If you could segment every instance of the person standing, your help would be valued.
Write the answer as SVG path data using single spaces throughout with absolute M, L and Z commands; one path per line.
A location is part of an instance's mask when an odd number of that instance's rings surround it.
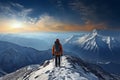
M 55 56 L 55 64 L 56 68 L 58 65 L 60 68 L 61 60 L 62 59 L 60 59 L 63 54 L 63 51 L 62 46 L 59 40 L 60 39 L 56 39 L 56 40 L 53 46 L 52 51 L 52 55 Z

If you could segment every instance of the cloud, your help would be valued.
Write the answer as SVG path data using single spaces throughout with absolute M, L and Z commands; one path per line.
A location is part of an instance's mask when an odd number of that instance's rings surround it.
M 94 29 L 107 29 L 107 26 L 104 24 L 103 23 L 95 24 L 93 22 L 89 21 L 87 22 L 83 25 L 75 25 L 77 24 L 69 25 L 70 24 L 65 25 L 65 29 L 63 30 L 68 31 L 92 31 Z
M 10 2 L 11 5 L 18 8 L 24 8 L 24 6 L 18 3 L 16 3 Z
M 51 31 L 54 30 L 52 31 L 57 30 L 58 26 L 63 26 L 64 24 L 64 23 L 58 20 L 53 17 L 46 14 L 45 14 L 41 16 L 35 24 L 36 27 L 38 27 L 38 29 L 45 31 L 45 30 L 47 31 Z
M 37 22 L 32 26 L 37 28 L 35 29 L 38 31 L 47 31 L 54 32 L 61 31 L 59 32 L 66 31 L 90 31 L 94 29 L 106 29 L 107 28 L 105 24 L 101 23 L 97 24 L 94 24 L 94 23 L 90 21 L 85 21 L 87 22 L 83 25 L 79 25 L 75 24 L 65 23 L 59 20 L 58 20 L 51 16 L 47 15 L 42 15 L 44 16 L 41 16 Z
M 9 3 L 4 4 L 0 3 L 0 13 L 1 11 L 0 16 L 2 18 L 7 19 L 11 18 L 9 19 L 19 19 L 23 21 L 24 21 L 28 20 L 29 14 L 32 14 L 30 13 L 34 10 L 30 8 L 26 8 L 22 5 L 18 3 L 13 3 L 11 2 Z
M 86 4 L 84 3 L 86 2 L 75 0 L 73 2 L 69 2 L 68 5 L 73 11 L 77 11 L 80 15 L 82 18 L 82 19 L 86 21 L 87 20 L 92 20 L 97 19 L 96 12 L 95 14 L 96 8 L 97 7 L 92 4 L 93 5 L 88 4 L 90 5 Z
M 85 22 L 84 25 L 76 24 L 72 24 L 68 22 L 66 23 L 61 20 L 59 20 L 54 17 L 47 14 L 40 15 L 40 17 L 36 18 L 32 18 L 28 15 L 31 14 L 32 14 L 33 9 L 29 8 L 26 8 L 22 5 L 17 3 L 3 4 L 0 5 L 0 9 L 1 13 L 0 12 L 0 17 L 3 17 L 0 19 L 0 23 L 1 27 L 0 32 L 28 32 L 45 31 L 55 32 L 60 31 L 60 32 L 63 31 L 89 31 L 95 29 L 106 29 L 106 25 L 102 23 L 97 24 L 93 23 L 94 22 L 85 17 L 86 16 L 92 15 L 92 13 L 94 13 L 90 8 L 85 6 L 85 5 L 81 3 L 77 3 L 75 2 L 73 3 L 69 3 L 69 6 L 74 9 L 78 11 L 80 11 L 80 13 L 84 16 L 81 18 L 85 18 Z M 11 23 L 10 21 L 13 19 L 21 19 L 18 21 L 20 21 L 24 24 L 22 28 L 16 29 L 17 28 L 12 28 L 10 27 Z M 59 4 L 62 4 L 62 2 L 59 2 Z
M 55 0 L 59 10 L 61 8 L 65 10 L 63 11 L 69 15 L 69 13 L 73 13 L 70 15 L 76 17 L 75 15 L 77 15 L 80 21 L 84 23 L 85 22 L 89 20 L 96 22 L 97 22 L 98 18 L 99 19 L 96 13 L 97 8 L 95 4 L 93 3 L 95 2 L 94 0 L 92 4 L 92 2 L 85 0 L 66 0 L 68 1 L 60 0 Z
M 52 16 L 45 14 L 43 15 L 42 15 L 38 18 L 40 19 L 35 20 L 37 21 L 33 23 L 32 24 L 27 22 L 23 24 L 23 27 L 19 28 L 20 29 L 10 27 L 11 23 L 12 22 L 8 21 L 7 20 L 7 24 L 5 19 L 5 22 L 3 19 L 2 22 L 0 22 L 1 27 L 2 26 L 0 30 L 0 32 L 42 32 L 40 31 L 45 32 L 56 32 L 71 31 L 89 31 L 95 29 L 106 29 L 106 28 L 105 24 L 95 24 L 90 21 L 88 21 L 83 25 L 79 25 L 75 24 L 65 23 L 59 20 Z M 34 22 L 34 19 L 33 20 Z
M 65 10 L 64 6 L 63 2 L 64 3 L 63 1 L 59 0 L 56 1 L 57 5 L 57 9 L 58 8 L 63 11 Z

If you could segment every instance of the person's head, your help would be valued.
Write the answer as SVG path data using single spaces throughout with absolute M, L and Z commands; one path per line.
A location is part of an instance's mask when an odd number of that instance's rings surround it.
M 60 43 L 59 39 L 55 39 L 57 40 L 55 41 L 56 43 Z

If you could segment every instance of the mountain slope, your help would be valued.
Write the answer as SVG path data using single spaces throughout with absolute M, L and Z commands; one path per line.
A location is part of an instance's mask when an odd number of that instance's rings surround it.
M 50 51 L 49 50 L 43 51 L 39 51 L 29 47 L 25 47 L 14 44 L 9 42 L 1 41 L 0 42 L 0 68 L 4 71 L 8 73 L 12 72 L 22 67 L 33 64 L 37 64 L 42 62 L 46 60 L 46 59 L 50 59 L 51 57 Z
M 0 78 L 0 80 L 118 80 L 118 79 L 111 75 L 105 72 L 99 67 L 97 65 L 91 64 L 84 62 L 81 60 L 80 59 L 68 56 L 63 56 L 62 59 L 61 67 L 54 67 L 54 63 L 52 58 L 52 60 L 48 60 L 40 66 L 40 65 L 29 66 L 16 71 L 17 72 L 12 73 Z
M 64 45 L 65 49 L 74 53 L 78 53 L 79 51 L 79 54 L 77 54 L 85 58 L 86 59 L 95 59 L 92 61 L 107 61 L 120 62 L 120 60 L 119 55 L 120 57 L 119 51 L 120 45 L 119 45 L 120 43 L 119 38 L 109 36 L 105 36 L 101 34 L 100 35 L 100 31 L 94 30 L 92 32 L 81 37 L 77 36 L 76 35 L 69 39 L 67 39 L 65 44 Z
M 0 76 L 6 75 L 7 73 L 1 69 L 0 70 Z

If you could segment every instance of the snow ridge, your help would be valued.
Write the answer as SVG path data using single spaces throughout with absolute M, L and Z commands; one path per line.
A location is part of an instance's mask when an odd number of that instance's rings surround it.
M 101 32 L 96 30 L 96 29 L 94 30 L 90 33 L 83 36 L 82 37 L 78 36 L 75 35 L 69 38 L 65 44 L 65 47 L 67 45 L 71 45 L 71 44 L 79 47 L 80 50 L 80 48 L 87 51 L 91 51 L 97 53 L 99 52 L 101 47 L 105 47 L 105 48 L 109 49 L 109 50 L 112 54 L 113 52 L 112 48 L 115 48 L 111 46 L 114 45 L 116 46 L 116 44 L 119 44 L 120 42 L 118 43 L 118 40 L 117 40 L 113 37 L 101 35 L 99 32 Z
M 59 69 L 59 67 L 54 67 L 53 60 L 48 61 L 44 62 L 46 63 L 42 65 L 44 66 L 41 66 L 39 70 L 34 72 L 31 74 L 30 75 L 29 80 L 44 80 L 42 79 L 47 80 L 84 80 L 82 79 L 87 80 L 98 80 L 98 78 L 93 74 L 92 73 L 88 74 L 84 74 L 84 71 L 81 66 L 80 68 L 77 64 L 73 66 L 74 65 L 70 65 L 72 64 L 66 59 L 68 57 L 62 57 L 62 65 Z
M 44 62 L 41 66 L 39 65 L 29 66 L 22 69 L 15 71 L 17 72 L 12 73 L 0 78 L 0 80 L 118 80 L 118 79 L 107 73 L 102 70 L 102 69 L 95 65 L 83 62 L 81 59 L 69 56 L 63 56 L 62 59 L 61 67 L 54 67 L 54 59 L 48 60 Z

